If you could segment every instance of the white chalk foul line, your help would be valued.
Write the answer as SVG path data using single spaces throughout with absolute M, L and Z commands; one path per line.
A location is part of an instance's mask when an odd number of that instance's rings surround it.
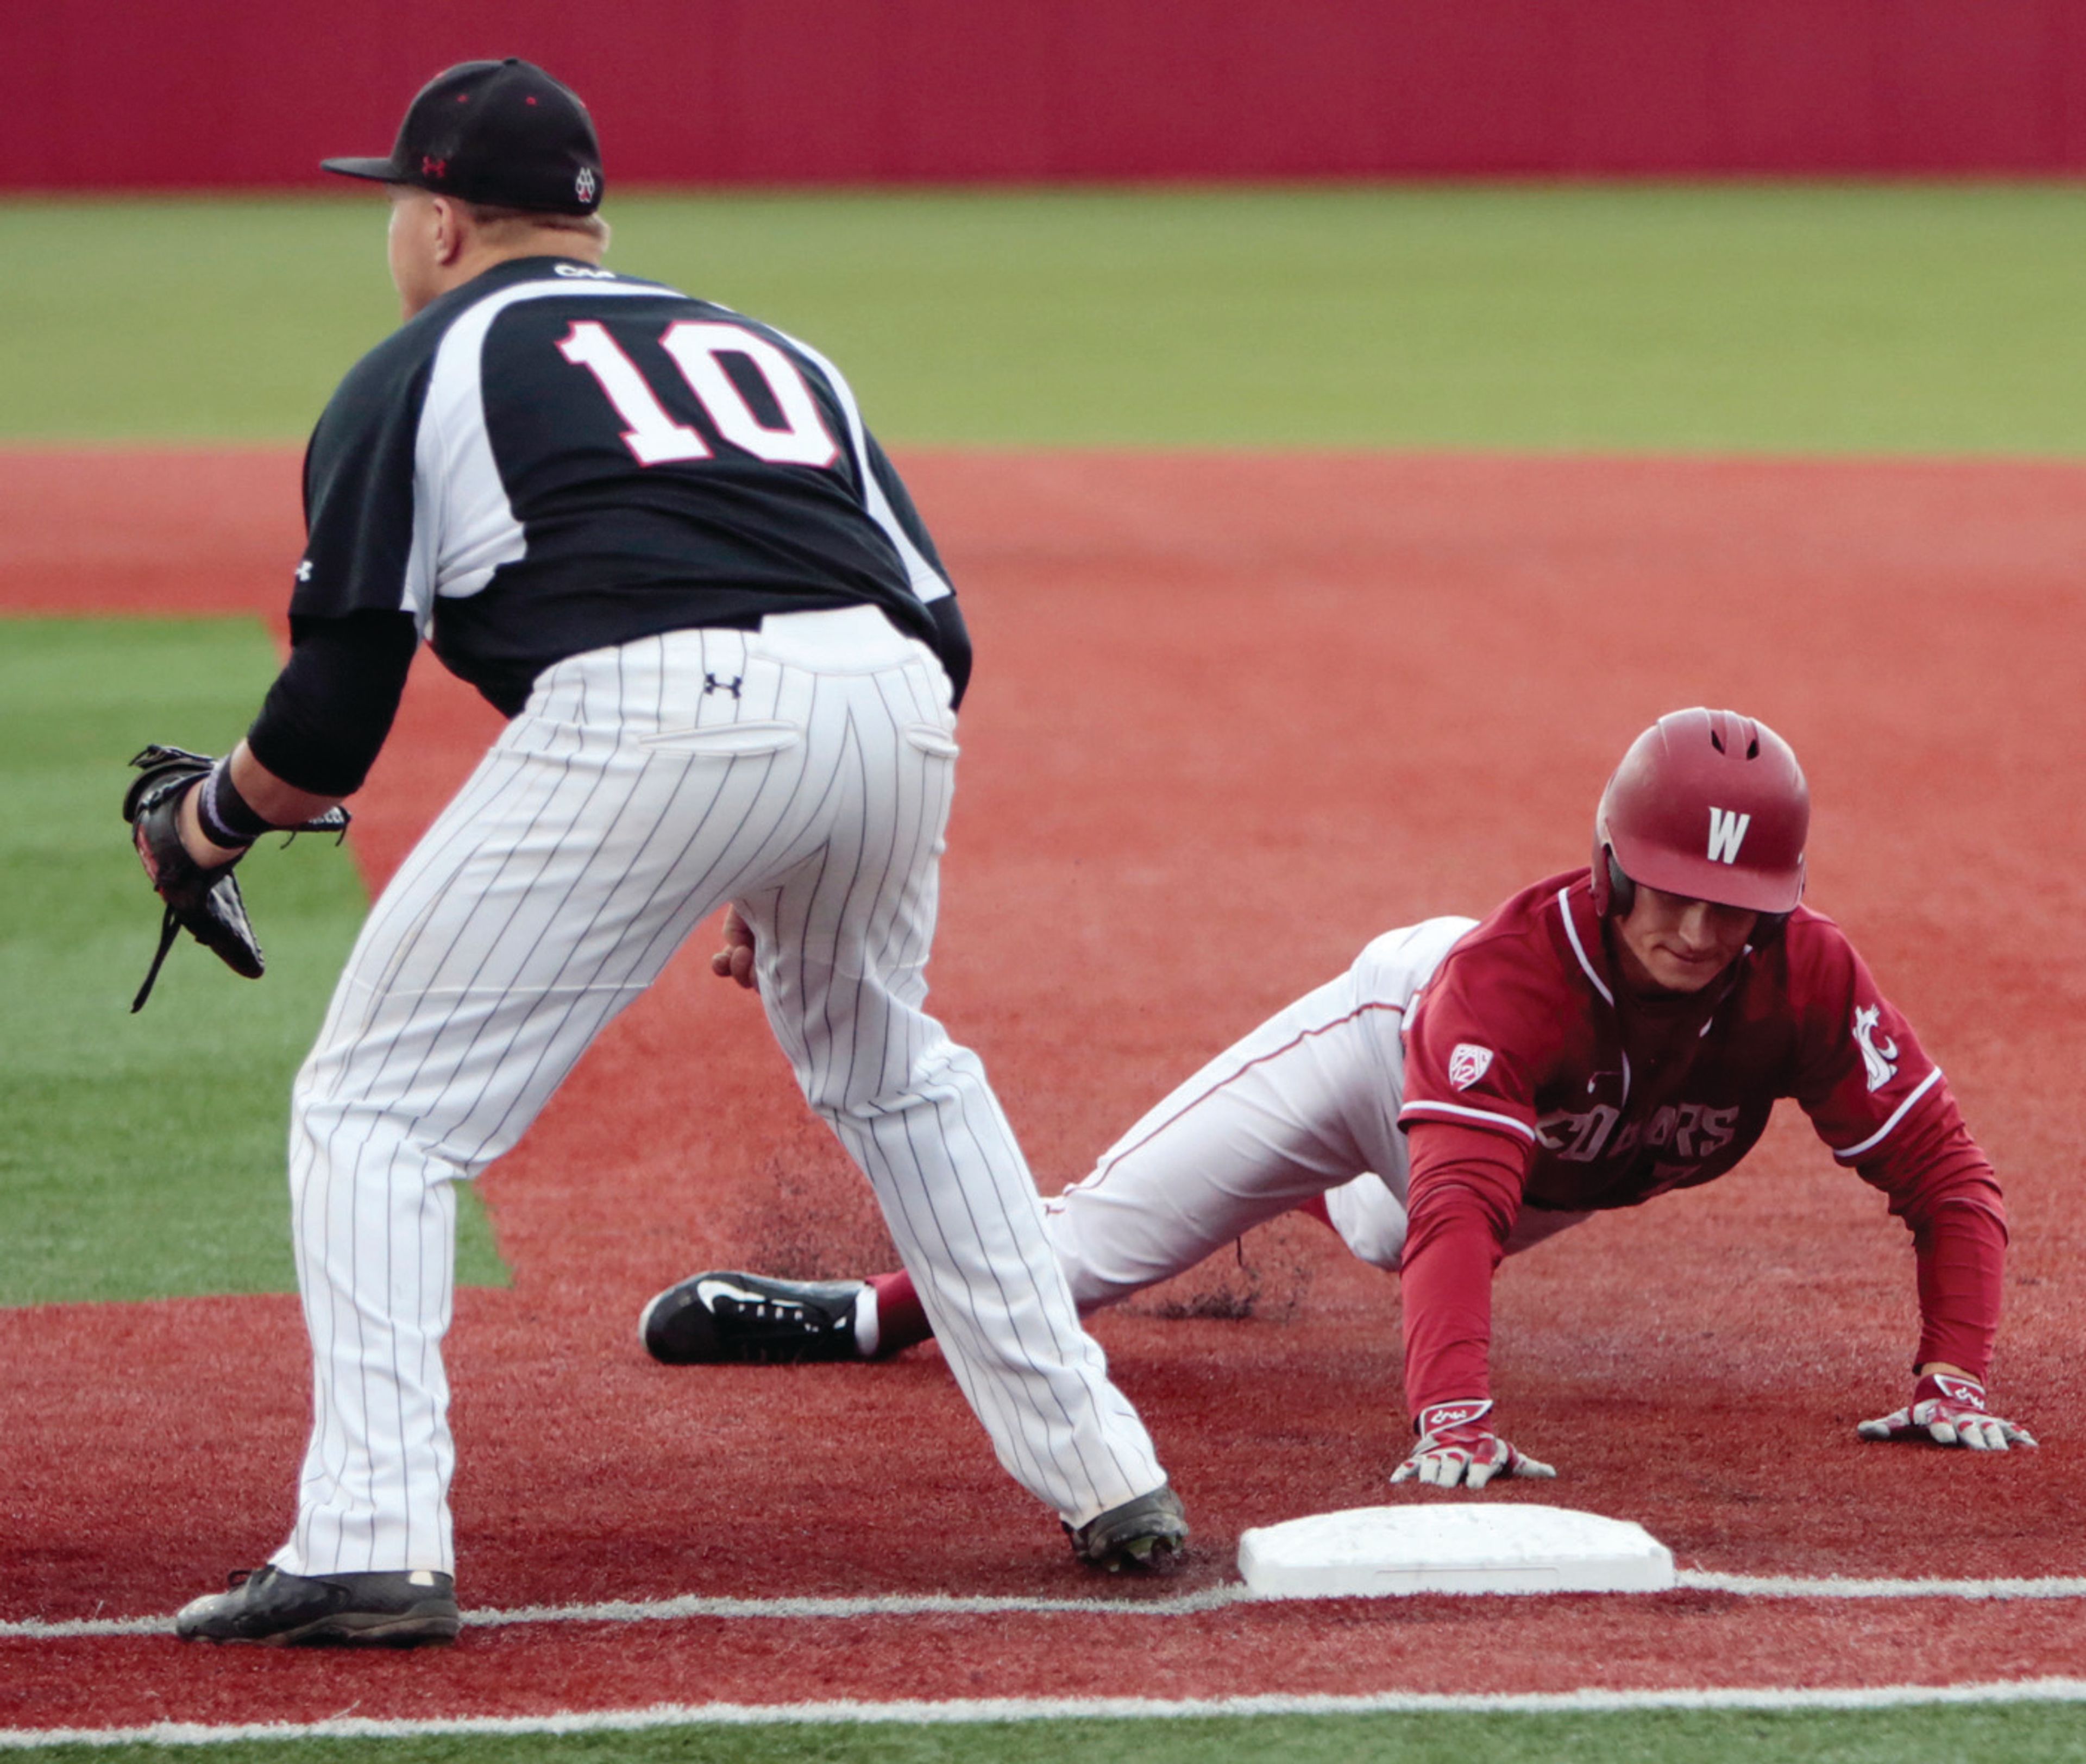
M 2050 1577 L 2022 1579 L 1909 1579 L 1759 1576 L 1684 1571 L 1676 1573 L 1676 1587 L 1759 1597 L 1790 1599 L 1874 1599 L 1941 1598 L 1963 1600 L 2066 1600 L 2086 1598 L 2086 1577 Z
M 663 1599 L 466 1610 L 466 1626 L 489 1628 L 555 1624 L 623 1624 L 712 1619 L 792 1621 L 1014 1614 L 1083 1617 L 1179 1617 L 1199 1614 L 1239 1603 L 1260 1603 L 1244 1584 L 1234 1582 L 1173 1597 L 1113 1600 L 1089 1597 L 896 1595 L 854 1597 L 748 1597 L 684 1596 Z M 2086 1599 L 2086 1578 L 1909 1579 L 1774 1577 L 1680 1571 L 1675 1590 L 1718 1592 L 1747 1597 L 1786 1600 L 2042 1600 Z M 0 1622 L 0 1639 L 46 1639 L 169 1634 L 171 1616 L 47 1621 L 33 1618 Z
M 124 1728 L 0 1729 L 0 1749 L 132 1745 L 199 1745 L 237 1741 L 322 1739 L 397 1739 L 445 1735 L 563 1735 L 683 1727 L 738 1727 L 828 1724 L 945 1724 L 1081 1719 L 1180 1719 L 1220 1717 L 1442 1713 L 1618 1714 L 1654 1711 L 1863 1711 L 1918 1706 L 2086 1702 L 2086 1680 L 2044 1678 L 1952 1685 L 1908 1685 L 1833 1690 L 1751 1688 L 1484 1694 L 1263 1695 L 1205 1699 L 1015 1698 L 943 1702 L 838 1702 L 761 1705 L 659 1705 L 643 1709 L 534 1717 L 463 1717 L 415 1720 L 334 1718 L 305 1724 L 275 1723 L 217 1726 L 168 1723 Z
M 606 1601 L 573 1605 L 466 1609 L 462 1615 L 465 1626 L 488 1628 L 566 1623 L 623 1624 L 709 1619 L 822 1620 L 1008 1614 L 1187 1616 L 1220 1608 L 1252 1596 L 1242 1584 L 1233 1583 L 1176 1597 L 1135 1600 L 943 1595 L 889 1595 L 852 1597 L 683 1596 L 658 1600 Z M 0 1636 L 31 1639 L 161 1634 L 172 1632 L 171 1616 L 45 1622 L 34 1618 L 0 1623 Z

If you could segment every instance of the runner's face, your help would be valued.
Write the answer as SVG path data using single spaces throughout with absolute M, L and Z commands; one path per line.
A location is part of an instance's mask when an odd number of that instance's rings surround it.
M 1756 912 L 1667 893 L 1639 884 L 1630 912 L 1617 925 L 1622 966 L 1633 986 L 1684 993 L 1699 992 L 1721 975 L 1743 951 L 1758 920 Z

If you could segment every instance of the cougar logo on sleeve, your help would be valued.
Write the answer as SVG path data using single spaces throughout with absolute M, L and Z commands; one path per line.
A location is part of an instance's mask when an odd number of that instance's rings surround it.
M 1494 1058 L 1493 1049 L 1463 1042 L 1453 1048 L 1447 1073 L 1452 1085 L 1458 1090 L 1467 1090 L 1484 1076 Z
M 1863 1059 L 1866 1069 L 1867 1090 L 1873 1094 L 1897 1074 L 1898 1049 L 1892 1037 L 1877 1035 L 1880 1014 L 1880 1006 L 1857 1007 L 1854 1013 L 1853 1032 Z

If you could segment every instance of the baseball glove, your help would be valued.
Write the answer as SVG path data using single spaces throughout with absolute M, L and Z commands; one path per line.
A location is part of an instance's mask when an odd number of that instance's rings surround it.
M 143 1008 L 179 929 L 185 929 L 236 972 L 247 978 L 260 978 L 266 966 L 232 872 L 238 859 L 215 866 L 200 865 L 188 854 L 177 831 L 179 807 L 187 792 L 210 773 L 217 762 L 208 756 L 157 744 L 144 748 L 129 763 L 140 772 L 126 791 L 122 811 L 147 878 L 164 904 L 160 941 L 148 971 L 131 1007 L 133 1014 Z M 287 831 L 344 831 L 349 819 L 347 810 L 338 807 Z

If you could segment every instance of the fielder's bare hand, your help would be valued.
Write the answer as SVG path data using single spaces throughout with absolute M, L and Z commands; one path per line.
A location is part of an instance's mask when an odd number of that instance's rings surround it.
M 1420 1436 L 1411 1456 L 1391 1474 L 1393 1484 L 1416 1479 L 1429 1486 L 1447 1488 L 1462 1485 L 1477 1490 L 1497 1476 L 1555 1478 L 1554 1468 L 1529 1457 L 1490 1430 L 1485 1422 L 1493 1404 L 1488 1401 L 1438 1404 L 1422 1411 L 1416 1422 Z
M 713 975 L 734 980 L 741 988 L 758 990 L 758 980 L 754 970 L 755 936 L 734 904 L 728 908 L 722 929 L 724 944 L 710 959 Z
M 2024 1426 L 1989 1413 L 1982 1384 L 1965 1374 L 1927 1371 L 1918 1376 L 1910 1405 L 1885 1416 L 1859 1423 L 1857 1432 L 1865 1439 L 1889 1441 L 1918 1439 L 1980 1452 L 2004 1452 L 2017 1447 L 2036 1447 L 2037 1442 Z

